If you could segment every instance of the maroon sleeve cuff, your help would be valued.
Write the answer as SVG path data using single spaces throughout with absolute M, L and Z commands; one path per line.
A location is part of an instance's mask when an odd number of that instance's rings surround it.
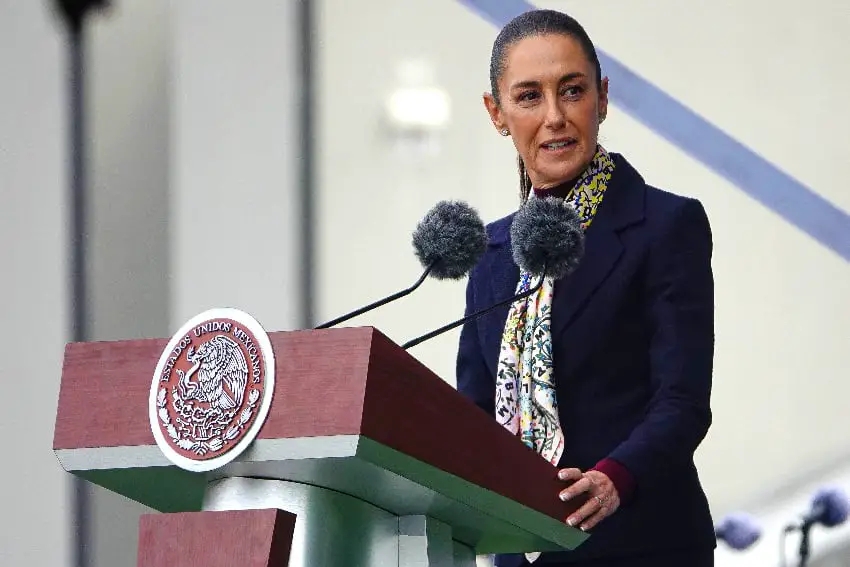
M 617 490 L 621 503 L 627 503 L 633 495 L 635 488 L 635 481 L 633 476 L 627 468 L 617 461 L 609 458 L 605 458 L 598 463 L 592 469 L 603 473 L 611 480 Z

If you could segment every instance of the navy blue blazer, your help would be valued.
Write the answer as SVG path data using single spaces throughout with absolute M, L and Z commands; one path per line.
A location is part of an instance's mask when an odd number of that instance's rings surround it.
M 706 434 L 711 421 L 710 399 L 714 343 L 714 288 L 711 264 L 712 238 L 708 219 L 700 202 L 651 187 L 621 155 L 612 154 L 616 167 L 604 198 L 586 235 L 585 254 L 574 273 L 555 283 L 552 311 L 554 372 L 560 420 L 565 437 L 565 449 L 559 467 L 592 468 L 600 459 L 611 458 L 627 468 L 636 482 L 632 498 L 594 529 L 590 538 L 573 552 L 543 554 L 538 563 L 576 561 L 657 553 L 679 549 L 710 550 L 716 545 L 710 511 L 693 462 L 694 452 Z M 457 389 L 490 415 L 494 413 L 495 379 L 501 339 L 509 307 L 504 307 L 462 327 L 457 363 Z M 513 214 L 488 225 L 489 247 L 469 277 L 466 304 L 467 314 L 514 295 L 520 273 L 511 256 L 509 229 Z M 498 565 L 519 565 L 519 558 L 502 556 Z

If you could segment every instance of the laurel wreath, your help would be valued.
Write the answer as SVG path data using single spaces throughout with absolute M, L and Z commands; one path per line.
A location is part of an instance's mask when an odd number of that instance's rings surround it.
M 255 388 L 250 391 L 247 405 L 242 411 L 237 422 L 230 427 L 222 436 L 215 437 L 208 441 L 196 441 L 180 436 L 175 426 L 172 422 L 167 409 L 167 391 L 164 387 L 159 390 L 157 398 L 158 416 L 161 422 L 172 441 L 181 449 L 192 452 L 199 456 L 203 456 L 210 452 L 218 451 L 238 437 L 241 432 L 252 417 L 261 392 Z M 172 406 L 177 413 L 181 411 L 175 406 L 179 395 L 175 386 L 172 390 Z

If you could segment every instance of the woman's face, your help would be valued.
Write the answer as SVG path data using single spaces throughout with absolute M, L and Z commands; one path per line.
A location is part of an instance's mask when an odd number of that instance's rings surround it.
M 586 56 L 579 42 L 569 36 L 556 34 L 526 37 L 507 48 L 504 70 L 498 83 L 500 104 L 489 94 L 485 95 L 485 104 L 497 131 L 508 130 L 523 161 L 534 188 L 548 188 L 577 177 L 592 159 L 596 150 L 599 124 L 607 112 L 607 78 L 602 81 L 602 89 L 598 88 L 595 68 Z

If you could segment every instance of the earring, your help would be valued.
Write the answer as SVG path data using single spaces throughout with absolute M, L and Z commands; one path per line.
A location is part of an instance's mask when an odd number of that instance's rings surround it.
M 506 128 L 505 128 L 501 130 L 500 134 L 503 136 L 508 136 L 509 134 L 509 130 Z

